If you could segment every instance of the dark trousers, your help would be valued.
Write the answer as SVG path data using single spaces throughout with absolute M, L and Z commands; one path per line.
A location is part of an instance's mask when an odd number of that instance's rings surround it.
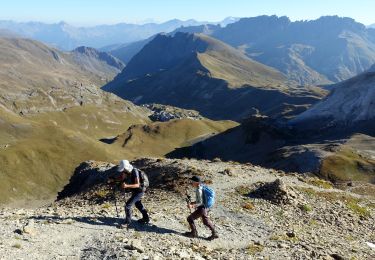
M 135 203 L 136 208 L 141 212 L 144 219 L 148 218 L 147 210 L 144 207 L 141 201 L 142 197 L 144 196 L 144 192 L 133 192 L 132 195 L 125 205 L 125 210 L 126 216 L 125 223 L 130 223 L 132 219 L 132 207 Z
M 192 213 L 191 213 L 187 219 L 188 222 L 192 231 L 192 232 L 197 233 L 196 227 L 194 223 L 194 220 L 201 218 L 203 222 L 204 225 L 208 227 L 211 231 L 213 233 L 215 232 L 214 227 L 212 223 L 208 217 L 208 212 L 206 208 L 203 207 L 205 206 L 200 206 Z

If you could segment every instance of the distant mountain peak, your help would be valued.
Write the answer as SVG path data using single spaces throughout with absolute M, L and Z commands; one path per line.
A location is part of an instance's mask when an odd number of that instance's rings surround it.
M 117 68 L 120 72 L 125 66 L 125 64 L 110 54 L 106 52 L 101 52 L 94 48 L 83 46 L 81 46 L 75 49 L 74 49 L 72 53 L 79 54 L 83 55 L 87 57 L 99 60 L 106 63 L 111 66 Z
M 291 23 L 291 21 L 288 16 L 284 16 L 270 15 L 272 16 L 266 15 L 262 15 L 260 16 L 244 18 L 239 19 L 238 23 L 244 23 L 252 21 L 257 21 L 261 23 L 263 22 L 276 23 L 283 23 L 287 24 Z
M 94 54 L 96 55 L 100 52 L 96 49 L 91 47 L 84 46 L 80 46 L 73 50 L 76 52 L 82 53 L 83 54 L 90 55 Z

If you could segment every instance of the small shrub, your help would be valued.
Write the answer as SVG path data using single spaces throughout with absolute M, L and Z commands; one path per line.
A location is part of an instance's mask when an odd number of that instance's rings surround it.
M 325 180 L 317 178 L 312 178 L 308 180 L 307 183 L 320 188 L 327 189 L 332 189 L 333 187 L 332 183 L 329 182 Z
M 17 243 L 15 244 L 13 244 L 12 247 L 14 248 L 21 249 L 21 244 Z
M 301 205 L 300 208 L 302 210 L 305 212 L 309 212 L 313 210 L 312 209 L 311 205 L 307 204 L 303 204 L 305 205 Z
M 108 195 L 108 191 L 104 190 L 100 190 L 96 192 L 95 195 L 95 196 L 100 198 L 104 198 Z
M 297 242 L 300 240 L 296 237 L 294 233 L 288 233 L 290 234 L 286 233 L 288 234 L 273 234 L 269 239 L 269 240 L 278 241 L 284 241 Z M 294 235 L 291 235 L 292 234 Z
M 282 238 L 280 235 L 273 234 L 273 235 L 269 237 L 269 240 L 275 241 L 279 241 L 283 239 Z
M 251 210 L 255 209 L 255 205 L 251 202 L 247 202 L 243 204 L 242 207 L 242 208 L 247 210 Z
M 236 188 L 236 192 L 239 193 L 239 194 L 244 196 L 248 196 L 249 192 L 250 194 L 251 189 L 248 187 L 243 185 L 241 186 L 240 186 Z
M 212 162 L 221 162 L 223 161 L 219 158 L 217 157 L 213 159 Z
M 112 206 L 108 203 L 106 203 L 102 205 L 103 210 L 104 209 L 107 209 L 111 207 Z
M 248 246 L 247 250 L 248 254 L 252 255 L 256 255 L 258 253 L 262 252 L 264 248 L 264 247 L 265 246 L 256 244 L 252 244 Z
M 347 199 L 346 202 L 347 207 L 355 213 L 362 217 L 364 217 L 366 218 L 370 216 L 370 213 L 367 208 L 363 207 L 358 204 L 358 200 L 352 199 Z

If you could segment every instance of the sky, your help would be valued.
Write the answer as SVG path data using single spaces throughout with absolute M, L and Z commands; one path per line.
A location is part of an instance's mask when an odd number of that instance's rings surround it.
M 49 23 L 54 23 L 62 21 L 78 26 L 91 26 L 99 24 L 113 24 L 123 22 L 133 23 L 156 22 L 161 22 L 176 18 L 181 20 L 194 19 L 201 21 L 219 21 L 229 16 L 238 17 L 251 17 L 261 15 L 270 15 L 287 16 L 292 20 L 312 20 L 324 15 L 336 15 L 350 17 L 366 25 L 375 23 L 375 0 L 60 0 L 0 0 L 0 20 L 31 21 L 39 21 Z

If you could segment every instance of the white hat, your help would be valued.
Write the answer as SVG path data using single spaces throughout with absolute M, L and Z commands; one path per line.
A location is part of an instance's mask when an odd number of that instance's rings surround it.
M 133 167 L 128 160 L 121 160 L 117 169 L 118 172 L 121 172 L 125 170 L 129 172 L 131 172 L 133 169 Z

